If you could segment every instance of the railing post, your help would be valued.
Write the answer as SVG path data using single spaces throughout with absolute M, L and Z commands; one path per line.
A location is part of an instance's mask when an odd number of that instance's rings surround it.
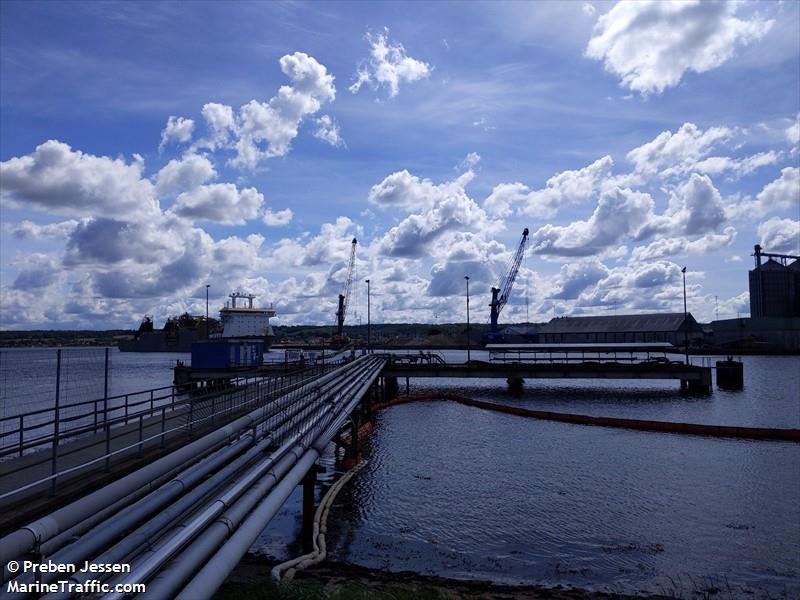
M 60 421 L 60 387 L 61 365 L 61 349 L 57 349 L 56 377 L 54 430 L 52 444 L 51 471 L 52 476 L 50 495 L 55 495 L 57 483 L 57 479 L 55 476 L 57 472 L 57 451 L 59 439 Z
M 24 415 L 20 414 L 19 417 L 19 454 L 20 458 L 23 454 L 24 436 Z
M 161 445 L 160 443 L 161 448 L 165 448 L 165 422 L 166 406 L 161 408 Z
M 129 424 L 128 423 L 129 409 L 129 398 L 127 393 L 125 396 L 124 413 L 124 417 L 125 425 Z
M 110 464 L 110 442 L 111 444 L 110 435 L 110 425 L 107 420 L 105 423 L 105 473 L 109 472 Z
M 104 379 L 104 420 L 107 419 L 107 406 L 108 402 L 109 380 L 109 354 L 110 348 L 106 347 L 105 350 L 105 356 Z
M 138 455 L 141 459 L 143 451 L 143 413 L 140 413 L 139 418 L 139 425 L 138 429 L 139 435 L 139 442 Z
M 152 415 L 154 408 L 154 390 L 150 389 L 150 414 Z
M 192 436 L 193 422 L 193 417 L 194 399 L 190 397 L 189 402 L 188 425 L 188 432 L 190 438 Z
M 211 401 L 211 423 L 213 424 L 215 420 L 215 398 L 216 397 L 212 396 Z

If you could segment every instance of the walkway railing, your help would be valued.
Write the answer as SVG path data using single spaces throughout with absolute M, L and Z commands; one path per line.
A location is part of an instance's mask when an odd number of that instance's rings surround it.
M 229 416 L 258 407 L 301 386 L 305 382 L 338 366 L 334 364 L 313 366 L 277 376 L 236 377 L 226 381 L 224 385 L 209 384 L 198 393 L 187 393 L 177 386 L 170 386 L 32 411 L 0 420 L 0 459 L 5 459 L 0 465 L 0 500 L 45 482 L 51 482 L 51 493 L 56 493 L 58 478 L 103 462 L 107 471 L 111 459 L 136 452 L 141 456 L 145 447 L 157 445 L 164 447 L 166 439 L 177 434 L 191 434 L 207 425 L 221 422 Z M 17 474 L 24 471 L 39 474 L 34 479 L 10 490 Z

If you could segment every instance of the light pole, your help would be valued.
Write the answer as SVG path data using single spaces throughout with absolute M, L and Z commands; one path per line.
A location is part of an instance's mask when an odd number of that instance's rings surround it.
M 683 324 L 684 330 L 685 356 L 685 361 L 688 366 L 689 362 L 688 339 L 687 307 L 686 284 L 686 269 L 685 265 L 682 269 L 683 279 L 683 293 L 684 315 L 684 320 Z
M 205 332 L 205 336 L 207 340 L 209 336 L 209 292 L 210 284 L 205 284 L 206 292 L 206 311 Z
M 368 304 L 368 316 L 367 339 L 367 350 L 368 354 L 371 353 L 370 346 L 371 348 L 371 318 L 370 295 L 370 279 L 366 279 L 367 288 Z
M 471 349 L 470 330 L 469 307 L 469 276 L 465 276 L 464 278 L 466 281 L 466 299 L 467 321 L 467 360 L 468 366 L 471 359 Z

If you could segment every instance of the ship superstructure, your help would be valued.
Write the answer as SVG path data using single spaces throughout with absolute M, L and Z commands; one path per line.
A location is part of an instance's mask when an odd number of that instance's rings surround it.
M 276 315 L 274 307 L 254 307 L 255 295 L 238 292 L 234 292 L 229 295 L 230 300 L 220 311 L 221 328 L 211 337 L 228 338 L 263 338 L 270 339 L 273 332 L 268 320 Z M 247 302 L 247 306 L 236 305 L 239 300 Z
M 207 341 L 194 343 L 191 348 L 191 370 L 223 372 L 230 370 L 250 369 L 262 365 L 264 352 L 269 349 L 273 334 L 269 319 L 277 314 L 273 307 L 255 307 L 253 302 L 256 296 L 248 293 L 234 292 L 229 295 L 230 300 L 220 311 L 220 326 L 212 332 Z M 176 367 L 176 382 L 180 379 Z

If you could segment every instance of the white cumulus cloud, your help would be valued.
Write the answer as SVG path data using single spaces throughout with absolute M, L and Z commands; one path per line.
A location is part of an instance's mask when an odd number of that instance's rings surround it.
M 341 136 L 340 126 L 338 124 L 333 118 L 328 115 L 323 115 L 314 121 L 317 127 L 313 135 L 317 138 L 322 140 L 335 147 L 339 147 L 344 145 L 344 141 Z
M 496 186 L 484 202 L 484 207 L 491 215 L 506 216 L 511 213 L 513 204 L 521 203 L 520 213 L 537 217 L 549 217 L 555 215 L 561 207 L 586 201 L 599 193 L 603 183 L 609 177 L 613 162 L 610 156 L 605 156 L 582 169 L 562 171 L 547 180 L 545 188 L 533 191 L 522 183 L 506 183 Z
M 0 178 L 2 185 L 0 196 L 4 202 L 27 206 L 54 214 L 65 214 L 71 216 L 119 216 L 148 218 L 160 214 L 160 208 L 155 196 L 153 183 L 142 177 L 144 166 L 142 158 L 137 156 L 130 165 L 124 159 L 86 154 L 56 140 L 50 140 L 38 146 L 32 154 L 12 158 L 0 164 Z
M 736 17 L 737 2 L 707 2 L 698 0 L 648 1 L 644 0 L 630 1 L 623 0 L 599 18 L 585 52 L 587 57 L 602 61 L 606 70 L 618 76 L 622 85 L 641 94 L 658 93 L 678 84 L 687 71 L 702 73 L 718 67 L 730 59 L 738 47 L 747 45 L 763 37 L 775 22 L 756 16 L 748 20 Z
M 796 254 L 800 252 L 800 220 L 785 219 L 774 217 L 758 225 L 757 232 L 760 239 L 760 245 L 768 252 L 792 254 Z
M 430 180 L 421 180 L 404 170 L 391 175 L 370 190 L 370 201 L 387 206 L 395 205 L 421 211 L 411 214 L 385 234 L 380 243 L 380 252 L 386 256 L 406 258 L 418 258 L 430 253 L 432 245 L 448 231 L 491 231 L 498 227 L 466 192 L 465 188 L 475 175 L 470 171 L 449 182 L 435 186 Z
M 177 198 L 171 210 L 175 214 L 185 218 L 210 221 L 230 225 L 243 225 L 247 221 L 258 216 L 264 200 L 263 195 L 254 188 L 247 188 L 239 191 L 234 184 L 228 183 L 199 186 L 190 191 L 181 193 Z
M 369 33 L 365 36 L 371 48 L 369 59 L 357 69 L 356 81 L 348 88 L 354 94 L 358 92 L 363 85 L 367 84 L 375 90 L 382 86 L 388 88 L 389 96 L 393 98 L 397 96 L 401 82 L 412 82 L 428 77 L 433 69 L 429 64 L 411 57 L 407 55 L 404 47 L 399 43 L 391 43 L 388 38 L 388 28 L 376 35 Z
M 278 211 L 273 211 L 269 209 L 266 209 L 261 220 L 265 225 L 275 227 L 283 226 L 289 224 L 293 218 L 293 211 L 288 208 Z
M 635 236 L 652 214 L 654 203 L 649 194 L 626 189 L 616 188 L 602 193 L 596 208 L 590 218 L 584 221 L 576 221 L 564 226 L 544 225 L 531 235 L 531 248 L 534 253 L 568 256 L 585 256 L 601 253 L 628 236 Z
M 41 225 L 28 220 L 23 220 L 22 222 L 14 224 L 8 224 L 3 228 L 8 231 L 15 237 L 19 239 L 43 240 L 46 239 L 67 239 L 78 225 L 78 221 L 72 220 Z
M 170 116 L 166 125 L 161 134 L 161 141 L 159 147 L 160 152 L 165 146 L 171 143 L 186 143 L 191 140 L 195 124 L 193 120 L 181 117 Z
M 666 174 L 684 173 L 692 169 L 696 163 L 709 154 L 717 144 L 729 140 L 735 132 L 727 127 L 711 127 L 704 131 L 692 123 L 686 122 L 675 133 L 664 131 L 651 141 L 628 152 L 627 159 L 634 164 L 635 171 L 643 174 L 652 175 L 665 168 Z
M 212 163 L 207 157 L 189 153 L 179 160 L 172 159 L 156 174 L 156 190 L 161 197 L 168 196 L 193 189 L 216 177 L 217 173 Z
M 328 73 L 326 67 L 305 53 L 295 52 L 280 59 L 281 70 L 289 77 L 292 85 L 281 86 L 277 95 L 265 103 L 253 100 L 241 107 L 237 119 L 237 156 L 230 162 L 235 167 L 255 168 L 260 161 L 266 158 L 284 156 L 289 152 L 291 142 L 298 134 L 299 127 L 304 118 L 319 111 L 324 103 L 335 100 L 334 77 Z M 262 148 L 261 143 L 266 142 L 266 148 Z

